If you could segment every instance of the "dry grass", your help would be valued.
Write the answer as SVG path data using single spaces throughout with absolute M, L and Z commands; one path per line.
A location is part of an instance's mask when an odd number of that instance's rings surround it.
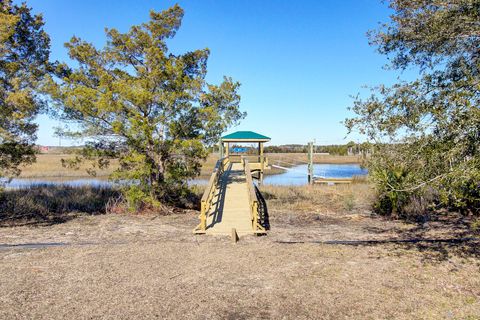
M 120 196 L 119 192 L 110 188 L 93 187 L 89 186 L 77 187 L 46 185 L 38 185 L 26 189 L 18 190 L 11 190 L 0 193 L 0 227 L 26 225 L 47 225 L 65 222 L 81 215 L 88 215 L 105 214 L 107 205 L 110 199 L 115 199 Z
M 75 178 L 90 177 L 87 172 L 86 169 L 91 167 L 91 162 L 86 162 L 82 164 L 78 170 L 62 167 L 61 160 L 64 159 L 70 159 L 75 156 L 71 154 L 55 153 L 46 153 L 37 155 L 37 160 L 34 164 L 22 167 L 21 178 L 69 178 L 67 177 Z M 208 178 L 211 174 L 218 158 L 218 154 L 209 155 L 202 168 L 200 178 Z M 97 177 L 106 177 L 112 173 L 118 166 L 118 162 L 113 159 L 109 168 L 102 170 L 96 170 L 97 174 Z
M 381 233 L 382 239 L 447 238 L 462 238 L 475 237 L 480 233 L 473 227 L 477 221 L 472 217 L 466 217 L 456 212 L 440 212 L 430 218 L 429 223 L 417 223 L 393 220 L 379 216 L 373 213 L 372 206 L 375 196 L 374 188 L 369 183 L 356 183 L 349 185 L 336 185 L 332 186 L 324 185 L 302 186 L 261 186 L 262 195 L 267 201 L 270 220 L 279 224 L 290 224 L 294 226 L 299 226 L 303 234 L 312 234 L 319 238 L 326 239 L 330 238 L 345 239 L 345 232 L 337 232 L 336 228 L 332 228 L 318 232 L 314 229 L 318 223 L 327 222 L 336 225 L 342 225 L 351 221 L 357 222 L 350 224 L 349 235 L 354 229 L 358 230 L 355 239 L 366 239 L 378 237 Z M 384 227 L 389 224 L 395 225 L 394 229 Z
M 91 167 L 91 163 L 87 162 L 83 163 L 78 170 L 63 167 L 61 161 L 63 159 L 72 159 L 74 156 L 70 154 L 56 154 L 50 153 L 48 154 L 41 154 L 37 155 L 37 161 L 33 164 L 22 168 L 21 178 L 43 178 L 74 177 L 76 178 L 81 177 L 90 177 L 85 169 Z M 107 169 L 101 170 L 97 170 L 97 177 L 107 177 L 111 172 L 117 168 L 118 162 L 116 161 L 112 161 L 111 166 Z
M 62 224 L 39 228 L 23 227 L 4 229 L 0 235 L 0 243 L 14 244 L 56 242 L 57 246 L 33 248 L 20 246 L 0 249 L 0 302 L 0 319 L 157 319 L 396 319 L 476 319 L 480 312 L 479 257 L 461 255 L 450 245 L 436 246 L 392 244 L 386 243 L 350 246 L 309 243 L 322 237 L 356 239 L 360 237 L 381 238 L 404 225 L 400 223 L 369 218 L 365 221 L 345 218 L 338 222 L 323 216 L 305 226 L 295 225 L 279 220 L 274 221 L 267 237 L 244 237 L 234 246 L 228 238 L 192 235 L 191 230 L 197 222 L 197 212 L 187 214 L 166 216 L 137 216 L 109 215 L 79 218 Z M 295 240 L 300 243 L 288 244 L 284 240 Z M 368 224 L 376 229 L 367 229 Z
M 353 184 L 343 184 L 331 186 L 326 185 L 300 186 L 272 186 L 266 185 L 261 187 L 261 191 L 263 195 L 272 209 L 294 210 L 303 212 L 307 211 L 312 212 L 338 212 L 351 211 L 367 211 L 371 209 L 371 204 L 374 196 L 372 188 L 369 184 L 363 183 L 357 183 Z
M 384 219 L 371 214 L 369 207 L 370 187 L 364 183 L 349 186 L 261 187 L 270 211 L 271 230 L 266 237 L 244 236 L 234 246 L 228 237 L 194 236 L 191 231 L 198 222 L 198 211 L 187 211 L 182 214 L 138 216 L 111 214 L 96 216 L 85 215 L 67 222 L 41 227 L 24 226 L 0 229 L 0 283 L 1 319 L 147 319 L 164 318 L 177 319 L 477 319 L 480 314 L 480 241 L 454 243 L 434 242 L 397 242 L 389 240 L 469 236 L 462 230 L 453 229 L 447 224 L 431 224 L 427 227 Z M 326 244 L 332 240 L 370 240 L 353 245 Z
M 210 154 L 207 158 L 203 165 L 201 169 L 200 178 L 203 179 L 208 179 L 212 174 L 214 168 L 219 158 L 218 154 Z

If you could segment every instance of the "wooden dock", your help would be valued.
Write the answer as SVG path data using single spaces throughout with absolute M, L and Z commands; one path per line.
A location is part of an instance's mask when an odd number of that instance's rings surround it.
M 261 224 L 264 219 L 265 208 L 261 209 L 253 181 L 250 166 L 247 158 L 243 158 L 241 163 L 231 163 L 228 156 L 219 160 L 213 172 L 202 199 L 200 218 L 200 224 L 194 229 L 194 233 L 200 234 L 229 235 L 233 237 L 249 234 L 262 234 L 266 233 L 265 227 Z
M 353 180 L 352 178 L 324 178 L 316 177 L 313 179 L 313 183 L 316 184 L 351 184 Z
M 268 223 L 268 214 L 264 200 L 260 201 L 257 195 L 258 190 L 253 182 L 252 173 L 254 171 L 261 184 L 263 178 L 264 170 L 268 165 L 268 160 L 263 154 L 263 143 L 270 141 L 270 138 L 251 131 L 239 131 L 222 137 L 220 141 L 220 158 L 216 164 L 201 200 L 200 224 L 192 231 L 197 234 L 207 234 L 230 235 L 236 241 L 238 236 L 246 234 L 265 234 Z M 258 154 L 239 154 L 229 152 L 232 143 L 253 143 L 258 144 Z
M 242 163 L 231 163 L 220 178 L 218 186 L 215 191 L 212 205 L 210 209 L 207 213 L 207 223 L 206 234 L 230 235 L 233 227 L 235 228 L 238 235 L 252 234 L 252 224 L 250 211 L 248 189 L 244 169 Z

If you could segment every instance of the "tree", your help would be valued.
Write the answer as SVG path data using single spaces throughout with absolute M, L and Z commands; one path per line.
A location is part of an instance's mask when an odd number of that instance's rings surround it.
M 355 129 L 375 142 L 375 152 L 368 162 L 371 175 L 379 190 L 379 199 L 377 206 L 383 213 L 406 214 L 414 207 L 422 209 L 443 206 L 479 214 L 480 208 L 480 46 L 480 0 L 392 0 L 389 7 L 395 11 L 390 21 L 377 30 L 369 33 L 371 44 L 378 46 L 378 51 L 392 58 L 389 67 L 401 70 L 411 67 L 419 69 L 419 79 L 410 82 L 402 81 L 390 87 L 378 86 L 369 98 L 355 100 L 353 109 L 357 116 L 347 120 L 346 124 L 350 131 Z
M 38 92 L 39 85 L 49 66 L 49 38 L 43 29 L 44 22 L 41 15 L 32 15 L 31 10 L 25 4 L 19 5 L 12 5 L 12 0 L 8 0 L 0 2 L 0 176 L 14 176 L 20 174 L 19 165 L 35 161 L 35 144 L 37 126 L 33 121 L 44 104 Z
M 186 180 L 198 174 L 203 160 L 206 156 L 206 148 L 217 141 L 221 133 L 245 116 L 239 109 L 240 97 L 238 93 L 239 83 L 227 78 L 219 85 L 208 84 L 205 79 L 209 49 L 197 50 L 181 54 L 169 52 L 166 41 L 174 37 L 181 24 L 184 11 L 177 5 L 162 12 L 150 11 L 150 21 L 131 27 L 127 33 L 121 33 L 115 29 L 106 29 L 107 43 L 103 49 L 97 49 L 91 44 L 74 37 L 66 44 L 70 57 L 78 63 L 79 68 L 68 68 L 65 64 L 61 65 L 64 75 L 61 79 L 50 79 L 46 89 L 61 112 L 61 118 L 75 125 L 63 134 L 75 137 L 86 137 L 89 141 L 78 160 L 95 157 L 97 166 L 107 166 L 111 158 L 118 158 L 121 166 L 113 175 L 113 179 L 133 182 L 126 189 L 126 195 L 132 206 L 137 207 L 142 204 L 157 205 L 176 201 L 179 191 L 186 185 Z

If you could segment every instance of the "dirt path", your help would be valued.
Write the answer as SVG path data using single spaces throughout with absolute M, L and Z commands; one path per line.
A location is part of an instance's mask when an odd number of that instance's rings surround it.
M 371 217 L 367 214 L 301 216 L 275 211 L 271 213 L 272 230 L 267 237 L 245 236 L 235 246 L 228 238 L 192 235 L 191 230 L 197 223 L 197 212 L 161 217 L 138 217 L 115 215 L 84 217 L 48 227 L 21 227 L 0 229 L 0 244 L 50 243 L 67 244 L 42 248 L 11 247 L 0 249 L 0 319 L 150 319 L 154 318 L 211 319 L 245 319 L 249 318 L 302 319 L 477 319 L 480 315 L 480 258 L 476 250 L 479 242 L 454 243 L 389 243 L 350 245 L 330 245 L 309 242 L 331 240 L 400 239 L 406 235 L 417 237 L 452 237 L 452 232 L 431 226 L 422 231 L 416 226 Z M 465 235 L 460 229 L 453 236 Z M 282 243 L 291 241 L 306 243 Z

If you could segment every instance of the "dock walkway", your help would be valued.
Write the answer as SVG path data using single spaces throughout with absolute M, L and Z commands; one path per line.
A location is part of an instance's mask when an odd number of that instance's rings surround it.
M 210 209 L 207 213 L 207 225 L 206 234 L 216 234 L 227 235 L 231 234 L 232 228 L 235 228 L 238 235 L 252 234 L 252 224 L 249 203 L 248 187 L 243 166 L 241 163 L 230 163 L 229 166 L 222 175 L 219 180 L 218 186 L 215 191 L 212 205 Z

